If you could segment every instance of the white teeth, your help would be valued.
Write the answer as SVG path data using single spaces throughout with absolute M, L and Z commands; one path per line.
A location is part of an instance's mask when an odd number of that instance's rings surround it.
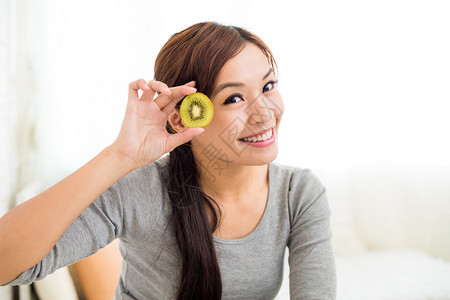
M 269 130 L 269 131 L 261 135 L 258 135 L 257 137 L 247 138 L 242 139 L 247 142 L 251 142 L 264 141 L 272 137 L 272 130 Z

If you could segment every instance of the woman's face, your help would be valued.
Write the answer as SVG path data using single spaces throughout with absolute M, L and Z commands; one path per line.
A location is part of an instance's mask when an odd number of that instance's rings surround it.
M 193 154 L 201 168 L 221 172 L 232 164 L 247 165 L 260 165 L 269 163 L 276 158 L 278 151 L 278 129 L 284 109 L 283 103 L 277 88 L 277 79 L 263 52 L 254 44 L 248 43 L 241 52 L 227 62 L 218 75 L 211 98 L 214 108 L 214 117 L 203 133 L 195 137 L 191 142 Z

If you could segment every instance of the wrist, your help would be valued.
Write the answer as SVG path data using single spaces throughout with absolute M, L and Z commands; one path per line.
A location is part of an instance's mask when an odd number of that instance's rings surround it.
M 133 159 L 121 152 L 116 148 L 114 144 L 111 145 L 104 149 L 105 154 L 110 157 L 113 164 L 117 167 L 124 173 L 126 173 L 124 175 L 138 168 L 139 167 Z

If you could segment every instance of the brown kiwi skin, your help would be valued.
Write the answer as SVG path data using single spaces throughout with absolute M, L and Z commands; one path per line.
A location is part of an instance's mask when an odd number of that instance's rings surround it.
M 214 111 L 213 106 L 211 102 L 207 96 L 201 93 L 194 93 L 184 97 L 181 103 L 179 111 L 184 125 L 188 127 L 206 127 L 211 121 L 213 117 Z M 206 111 L 207 116 L 202 117 L 201 122 L 197 120 L 192 120 L 191 113 L 185 105 L 191 104 L 188 102 L 193 100 L 191 99 L 197 97 L 201 100 L 206 102 L 200 103 L 203 108 L 199 108 L 202 110 L 202 113 L 205 113 L 205 109 L 210 108 L 210 113 Z M 203 122 L 204 117 L 207 119 Z M 191 106 L 192 108 L 192 103 Z

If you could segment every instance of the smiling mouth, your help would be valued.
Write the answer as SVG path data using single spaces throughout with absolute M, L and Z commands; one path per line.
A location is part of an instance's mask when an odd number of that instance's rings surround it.
M 239 139 L 240 141 L 249 142 L 258 142 L 265 141 L 271 138 L 273 134 L 273 128 L 271 128 L 267 130 L 256 135 L 250 136 L 245 138 Z

